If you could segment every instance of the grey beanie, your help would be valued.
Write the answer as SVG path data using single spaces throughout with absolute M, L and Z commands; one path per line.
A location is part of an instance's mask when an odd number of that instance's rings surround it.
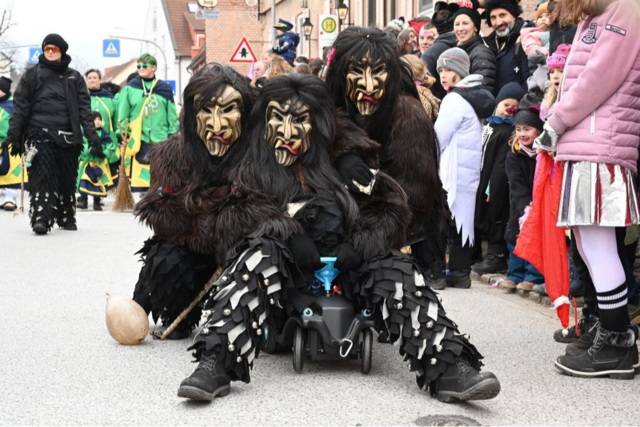
M 463 79 L 469 75 L 470 67 L 470 60 L 468 54 L 463 49 L 456 47 L 447 50 L 437 59 L 437 70 L 443 68 L 447 68 L 455 72 Z

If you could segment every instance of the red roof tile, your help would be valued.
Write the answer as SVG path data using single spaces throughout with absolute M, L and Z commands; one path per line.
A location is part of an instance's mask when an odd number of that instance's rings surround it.
M 191 36 L 189 24 L 185 15 L 189 13 L 188 7 L 188 3 L 195 0 L 162 0 L 164 8 L 168 16 L 172 37 L 177 48 L 179 56 L 187 57 L 191 57 L 191 47 L 195 44 Z

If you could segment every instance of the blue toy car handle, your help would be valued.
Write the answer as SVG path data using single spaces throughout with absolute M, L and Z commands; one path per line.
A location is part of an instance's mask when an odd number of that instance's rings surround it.
M 320 257 L 321 261 L 326 265 L 321 269 L 314 272 L 315 276 L 318 281 L 324 285 L 324 290 L 329 293 L 331 289 L 332 282 L 341 272 L 334 267 L 334 265 L 337 259 L 336 257 Z

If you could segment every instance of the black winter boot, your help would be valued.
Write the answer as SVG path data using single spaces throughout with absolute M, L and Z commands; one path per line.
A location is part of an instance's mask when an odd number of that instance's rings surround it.
M 230 378 L 218 356 L 217 352 L 210 350 L 202 353 L 198 367 L 195 370 L 189 377 L 182 381 L 178 390 L 178 396 L 195 400 L 201 400 L 210 401 L 218 396 L 222 397 L 227 396 L 230 392 Z
M 47 234 L 48 230 L 46 225 L 44 222 L 40 221 L 36 221 L 32 227 L 33 232 L 38 235 L 43 235 Z
M 77 198 L 77 200 L 76 205 L 78 209 L 88 209 L 88 199 L 87 195 L 83 195 L 85 194 L 81 195 Z
M 463 289 L 467 289 L 471 287 L 471 280 L 470 275 L 468 271 L 451 271 L 451 274 L 446 277 L 446 287 L 453 287 Z
M 101 201 L 100 197 L 94 197 L 93 206 L 93 210 L 96 211 L 101 211 L 103 210 L 100 202 Z
M 565 354 L 571 356 L 576 356 L 588 350 L 592 346 L 596 336 L 598 328 L 599 323 L 596 319 L 596 322 L 592 322 L 589 329 L 585 332 L 583 332 L 577 340 L 567 345 L 565 350 Z
M 555 341 L 562 343 L 572 343 L 577 341 L 587 334 L 591 328 L 595 325 L 599 318 L 592 316 L 587 318 L 581 319 L 578 323 L 577 328 L 579 333 L 579 337 L 576 331 L 576 326 L 569 327 L 566 337 L 563 333 L 563 329 L 559 329 L 555 331 L 553 336 Z M 593 335 L 590 340 L 593 341 Z
M 613 332 L 605 330 L 599 322 L 596 331 L 596 335 L 592 345 L 587 351 L 574 356 L 568 355 L 560 356 L 555 363 L 556 367 L 568 375 L 589 378 L 603 376 L 608 376 L 614 379 L 633 379 L 635 375 L 634 366 L 638 360 L 638 349 L 635 343 L 637 336 L 637 329 L 629 327 L 626 332 Z
M 182 340 L 188 338 L 192 332 L 184 319 L 171 333 L 167 335 L 166 339 L 171 340 Z
M 501 389 L 500 383 L 494 374 L 490 372 L 480 372 L 472 367 L 463 359 L 457 358 L 437 380 L 435 386 L 435 395 L 437 399 L 443 402 L 474 400 L 486 400 L 491 399 L 497 396 Z
M 481 274 L 487 274 L 494 273 L 507 272 L 508 266 L 505 255 L 498 255 L 489 253 L 483 261 L 475 264 L 472 266 L 472 270 L 476 273 Z

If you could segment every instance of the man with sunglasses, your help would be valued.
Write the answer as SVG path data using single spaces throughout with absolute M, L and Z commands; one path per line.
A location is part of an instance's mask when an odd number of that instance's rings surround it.
M 92 155 L 104 157 L 99 137 L 96 132 L 91 110 L 91 102 L 84 78 L 79 72 L 69 67 L 72 58 L 67 54 L 68 44 L 59 34 L 48 34 L 41 45 L 44 53 L 40 55 L 38 64 L 27 71 L 21 79 L 14 95 L 14 109 L 9 122 L 9 130 L 3 148 L 10 148 L 11 155 L 20 155 L 26 152 L 29 180 L 31 228 L 38 235 L 47 234 L 56 222 L 63 230 L 77 230 L 75 214 L 76 206 L 75 194 L 79 155 L 83 141 L 83 132 L 91 145 Z
M 127 131 L 129 136 L 126 156 L 132 158 L 127 166 L 130 175 L 132 191 L 137 192 L 146 192 L 150 183 L 149 155 L 152 144 L 167 140 L 170 136 L 178 131 L 179 124 L 171 86 L 166 82 L 156 78 L 157 60 L 151 54 L 145 53 L 138 58 L 137 65 L 137 71 L 138 75 L 128 82 L 119 95 L 118 114 L 119 125 L 124 127 L 128 119 L 128 127 Z

